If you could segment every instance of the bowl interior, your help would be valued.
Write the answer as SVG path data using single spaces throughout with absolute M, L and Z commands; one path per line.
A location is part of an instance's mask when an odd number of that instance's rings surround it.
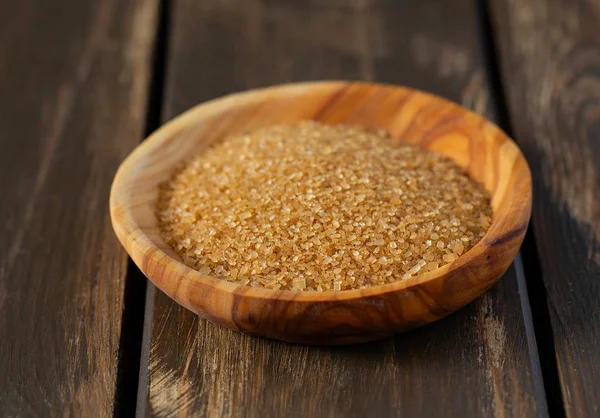
M 416 144 L 449 157 L 464 169 L 490 192 L 494 214 L 493 222 L 483 240 L 452 264 L 467 263 L 471 252 L 486 251 L 482 241 L 496 242 L 525 232 L 531 209 L 531 183 L 529 169 L 518 147 L 497 127 L 482 117 L 446 100 L 421 92 L 395 86 L 349 82 L 319 82 L 293 84 L 246 92 L 211 101 L 194 108 L 162 127 L 131 154 L 119 169 L 111 193 L 111 214 L 117 235 L 132 257 L 144 272 L 143 260 L 152 252 L 162 257 L 164 268 L 178 269 L 181 277 L 211 282 L 222 289 L 234 291 L 238 285 L 201 275 L 181 263 L 179 257 L 161 238 L 154 213 L 159 184 L 167 180 L 181 163 L 198 154 L 212 143 L 230 135 L 270 125 L 310 120 L 331 124 L 355 124 L 370 128 L 383 128 L 400 141 Z M 451 265 L 446 265 L 434 271 L 403 281 L 378 287 L 391 290 L 432 279 L 446 273 Z M 286 294 L 299 292 L 251 289 L 265 297 L 282 297 Z M 352 297 L 354 290 L 335 293 Z

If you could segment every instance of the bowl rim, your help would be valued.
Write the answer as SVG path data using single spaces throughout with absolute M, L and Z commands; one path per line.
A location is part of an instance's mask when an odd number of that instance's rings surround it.
M 120 242 L 141 270 L 146 275 L 142 261 L 143 256 L 150 257 L 166 269 L 173 270 L 181 280 L 188 280 L 233 295 L 262 299 L 312 303 L 316 302 L 345 301 L 397 292 L 427 283 L 446 276 L 453 271 L 467 266 L 471 261 L 485 253 L 485 243 L 498 238 L 496 231 L 511 232 L 525 234 L 531 214 L 532 194 L 530 168 L 522 152 L 515 142 L 495 123 L 455 102 L 428 92 L 400 85 L 350 80 L 320 80 L 318 81 L 292 82 L 250 89 L 218 97 L 193 106 L 162 125 L 141 142 L 121 163 L 115 175 L 111 186 L 109 203 L 112 226 Z M 495 134 L 501 138 L 504 144 L 509 144 L 516 149 L 516 158 L 524 162 L 528 185 L 526 189 L 527 195 L 518 211 L 525 215 L 525 229 L 517 222 L 508 222 L 503 218 L 497 218 L 494 213 L 491 224 L 485 234 L 472 248 L 452 262 L 436 269 L 410 278 L 367 288 L 336 291 L 330 290 L 321 292 L 315 291 L 279 290 L 248 286 L 204 275 L 163 251 L 142 229 L 135 221 L 132 209 L 124 195 L 131 198 L 131 193 L 125 194 L 123 183 L 129 168 L 134 162 L 143 160 L 148 150 L 169 139 L 172 133 L 180 131 L 204 109 L 217 105 L 226 105 L 230 101 L 242 99 L 258 94 L 271 93 L 283 93 L 297 89 L 307 89 L 325 86 L 340 88 L 351 86 L 390 88 L 419 94 L 454 108 L 495 130 Z M 497 228 L 500 223 L 507 228 Z M 128 221 L 127 227 L 123 224 Z

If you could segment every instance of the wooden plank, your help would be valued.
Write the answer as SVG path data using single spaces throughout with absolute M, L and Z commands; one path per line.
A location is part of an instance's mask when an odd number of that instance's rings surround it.
M 494 0 L 493 12 L 511 118 L 516 137 L 531 165 L 534 182 L 534 199 L 533 222 L 552 328 L 565 408 L 569 417 L 597 417 L 600 413 L 600 313 L 598 306 L 600 297 L 600 144 L 599 140 L 600 81 L 597 68 L 600 63 L 599 2 L 578 0 Z
M 110 416 L 114 408 L 127 255 L 116 240 L 109 220 L 108 197 L 112 178 L 121 160 L 136 146 L 143 134 L 148 80 L 157 7 L 157 1 L 18 1 L 2 0 L 0 6 L 0 167 L 2 232 L 0 238 L 0 385 L 0 416 Z
M 528 345 L 515 271 L 512 267 L 500 283 L 471 305 L 438 323 L 380 342 L 349 347 L 329 348 L 306 347 L 246 336 L 201 320 L 156 290 L 149 292 L 148 342 L 147 401 L 139 415 L 164 416 L 437 416 L 442 410 L 445 416 L 532 416 L 545 414 L 543 388 L 533 365 L 537 364 L 536 349 Z M 165 110 L 166 120 L 195 104 L 225 93 L 294 80 L 344 78 L 399 83 L 436 92 L 483 112 L 489 110 L 488 89 L 478 48 L 475 3 L 468 0 L 452 1 L 278 1 L 187 1 L 177 2 L 173 11 Z

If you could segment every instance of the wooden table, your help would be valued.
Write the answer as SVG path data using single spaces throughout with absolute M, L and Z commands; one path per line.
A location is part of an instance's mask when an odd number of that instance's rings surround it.
M 133 416 L 286 417 L 487 416 L 526 417 L 541 416 L 600 417 L 600 31 L 600 0 L 399 0 L 53 0 L 0 0 L 0 220 L 0 416 Z M 245 336 L 200 320 L 147 283 L 117 242 L 109 223 L 108 190 L 118 164 L 148 133 L 192 105 L 231 92 L 290 81 L 315 79 L 360 79 L 407 85 L 442 95 L 488 116 L 515 137 L 531 165 L 534 181 L 534 208 L 531 229 L 519 257 L 496 286 L 459 312 L 429 326 L 376 343 L 331 349 L 299 346 Z

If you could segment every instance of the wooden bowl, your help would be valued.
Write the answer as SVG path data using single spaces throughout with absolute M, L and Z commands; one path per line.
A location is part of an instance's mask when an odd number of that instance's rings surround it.
M 528 166 L 518 147 L 497 127 L 482 117 L 444 99 L 403 87 L 352 82 L 313 82 L 278 86 L 231 95 L 199 105 L 163 126 L 131 153 L 118 170 L 111 189 L 110 206 L 113 227 L 120 241 L 140 269 L 160 289 L 180 304 L 204 318 L 233 329 L 252 334 L 298 343 L 338 345 L 374 340 L 440 319 L 467 304 L 489 288 L 508 268 L 524 238 L 531 212 L 531 178 Z M 178 164 L 200 152 L 213 142 L 231 134 L 279 123 L 291 123 L 309 119 L 329 124 L 342 123 L 384 128 L 397 138 L 446 155 L 466 170 L 491 193 L 494 214 L 492 224 L 484 237 L 470 250 L 450 264 L 406 280 L 367 289 L 322 292 L 276 291 L 239 285 L 203 275 L 183 264 L 171 248 L 161 239 L 155 216 L 158 185 L 170 177 Z

